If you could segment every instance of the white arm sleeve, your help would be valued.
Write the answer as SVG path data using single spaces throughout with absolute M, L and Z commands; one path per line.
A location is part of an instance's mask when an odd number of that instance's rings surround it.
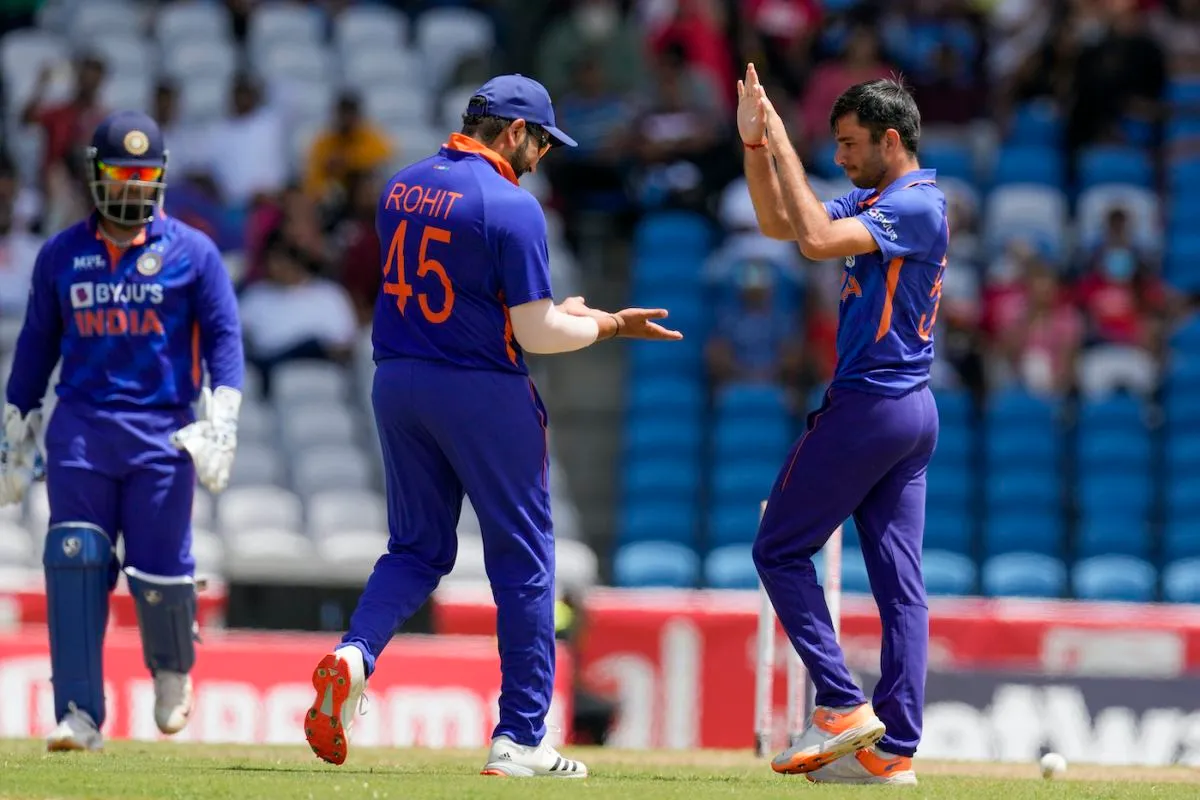
M 509 310 L 515 339 L 524 351 L 537 354 L 550 354 L 574 351 L 589 346 L 597 340 L 599 333 L 598 323 L 593 318 L 572 316 L 558 310 L 551 299 L 546 298 L 522 304 Z

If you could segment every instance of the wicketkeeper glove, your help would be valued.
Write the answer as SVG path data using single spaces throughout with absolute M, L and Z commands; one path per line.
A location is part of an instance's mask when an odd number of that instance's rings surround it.
M 197 421 L 172 434 L 171 441 L 176 447 L 187 451 L 193 460 L 199 482 L 214 494 L 221 492 L 228 484 L 237 444 L 237 422 L 242 396 L 240 391 L 221 385 L 214 390 L 203 389 L 200 397 Z
M 0 427 L 0 506 L 21 503 L 30 483 L 45 478 L 44 460 L 38 445 L 42 424 L 41 410 L 35 409 L 24 415 L 13 404 L 6 404 L 3 413 L 3 423 Z

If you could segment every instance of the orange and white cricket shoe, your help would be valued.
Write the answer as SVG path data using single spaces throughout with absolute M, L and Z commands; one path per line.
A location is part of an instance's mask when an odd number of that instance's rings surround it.
M 315 755 L 328 762 L 339 765 L 346 760 L 354 714 L 359 710 L 365 688 L 365 667 L 361 651 L 353 646 L 343 646 L 323 658 L 314 671 L 312 680 L 317 697 L 305 716 L 304 723 L 306 738 Z
M 813 772 L 841 758 L 873 745 L 882 738 L 886 731 L 884 724 L 877 718 L 868 702 L 846 710 L 838 710 L 820 705 L 814 710 L 811 723 L 799 742 L 775 757 L 771 766 L 774 771 L 785 774 L 799 774 Z
M 808 780 L 817 783 L 852 784 L 881 784 L 914 786 L 918 783 L 910 757 L 887 754 L 875 747 L 858 750 L 852 755 L 837 760 L 818 770 L 807 774 Z

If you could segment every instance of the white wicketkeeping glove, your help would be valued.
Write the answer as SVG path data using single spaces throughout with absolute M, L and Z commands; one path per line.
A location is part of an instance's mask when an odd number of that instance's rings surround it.
M 24 416 L 13 404 L 5 404 L 2 425 L 0 429 L 0 506 L 20 503 L 31 483 L 44 477 L 44 462 L 37 443 L 42 423 L 41 410 L 34 409 Z
M 228 484 L 237 444 L 237 423 L 242 396 L 240 391 L 221 385 L 214 390 L 203 389 L 200 399 L 197 421 L 172 434 L 171 441 L 176 447 L 187 451 L 193 460 L 199 482 L 214 494 L 221 492 Z

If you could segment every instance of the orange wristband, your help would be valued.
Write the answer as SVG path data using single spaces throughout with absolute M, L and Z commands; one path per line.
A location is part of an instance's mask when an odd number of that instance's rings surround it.
M 760 143 L 753 144 L 747 143 L 743 140 L 743 144 L 746 149 L 754 150 L 766 147 L 768 143 L 766 138 L 764 137 Z

